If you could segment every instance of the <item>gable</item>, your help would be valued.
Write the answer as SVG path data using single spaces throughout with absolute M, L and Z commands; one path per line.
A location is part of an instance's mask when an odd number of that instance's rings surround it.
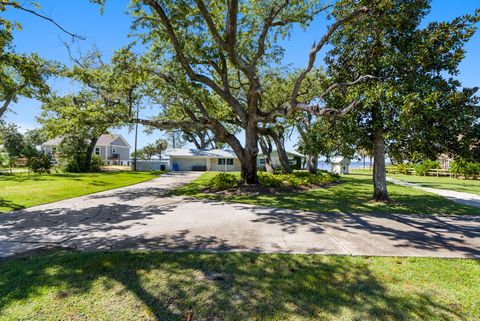
M 118 137 L 109 144 L 115 146 L 120 146 L 128 148 L 130 148 L 130 146 L 122 136 L 120 136 Z

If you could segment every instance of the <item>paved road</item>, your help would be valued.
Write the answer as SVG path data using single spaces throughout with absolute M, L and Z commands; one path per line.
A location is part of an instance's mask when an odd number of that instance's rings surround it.
M 178 251 L 192 250 L 207 251 L 251 251 L 258 252 L 363 255 L 455 257 L 480 257 L 480 217 L 436 217 L 397 215 L 323 214 L 214 201 L 198 200 L 172 196 L 168 193 L 172 188 L 188 182 L 197 177 L 199 173 L 171 173 L 153 180 L 132 186 L 35 207 L 7 214 L 0 215 L 0 257 L 44 247 L 63 247 L 92 250 L 148 249 Z
M 457 203 L 461 204 L 480 208 L 480 195 L 468 193 L 442 189 L 438 189 L 421 186 L 421 185 L 400 180 L 391 178 L 387 178 L 387 180 L 393 183 L 398 185 L 410 187 L 422 190 L 431 193 L 439 195 L 449 199 Z

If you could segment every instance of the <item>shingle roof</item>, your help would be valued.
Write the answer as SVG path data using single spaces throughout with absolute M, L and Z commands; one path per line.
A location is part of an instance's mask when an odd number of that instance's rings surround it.
M 237 158 L 237 156 L 231 151 L 224 150 L 218 149 L 205 150 L 199 149 L 172 149 L 168 151 L 167 150 L 166 155 L 170 156 L 185 157 L 198 157 L 219 158 Z
M 56 146 L 60 144 L 62 140 L 62 138 L 61 137 L 58 137 L 54 138 L 50 140 L 49 140 L 42 144 L 42 145 L 47 146 Z
M 96 144 L 96 146 L 106 146 L 110 145 L 113 141 L 120 137 L 122 135 L 116 134 L 102 134 L 99 138 Z M 42 144 L 45 146 L 57 146 L 61 143 L 62 139 L 62 137 L 56 137 Z
M 109 145 L 121 135 L 115 134 L 102 134 L 99 138 L 96 145 L 99 146 L 107 146 Z

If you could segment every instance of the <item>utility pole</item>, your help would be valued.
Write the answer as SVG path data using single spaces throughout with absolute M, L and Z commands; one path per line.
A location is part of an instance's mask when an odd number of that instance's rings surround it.
M 136 122 L 135 127 L 135 135 L 134 152 L 134 171 L 138 170 L 137 169 L 137 145 L 138 127 L 138 121 Z M 139 119 L 139 108 L 137 105 L 137 114 L 136 116 L 137 120 Z

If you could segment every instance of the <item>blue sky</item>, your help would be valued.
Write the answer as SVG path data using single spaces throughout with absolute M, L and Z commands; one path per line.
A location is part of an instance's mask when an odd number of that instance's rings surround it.
M 113 0 L 107 1 L 104 14 L 100 14 L 99 7 L 90 3 L 86 0 L 39 0 L 41 7 L 41 13 L 51 16 L 64 27 L 68 30 L 86 37 L 86 41 L 76 42 L 73 47 L 85 52 L 94 45 L 98 48 L 108 57 L 117 49 L 133 40 L 129 37 L 131 18 L 126 14 L 129 0 Z M 49 23 L 26 13 L 10 10 L 7 17 L 20 22 L 24 29 L 15 33 L 15 42 L 17 52 L 38 52 L 43 58 L 69 63 L 68 54 L 62 41 L 70 41 L 69 37 Z M 325 17 L 321 17 L 305 31 L 299 28 L 293 31 L 290 40 L 282 42 L 286 50 L 284 62 L 296 67 L 303 67 L 306 63 L 311 44 L 322 36 L 326 29 Z M 457 16 L 473 12 L 475 8 L 480 7 L 480 1 L 474 0 L 433 0 L 432 5 L 432 11 L 424 22 L 435 21 L 448 21 Z M 467 54 L 460 67 L 460 73 L 458 77 L 464 86 L 480 86 L 480 32 L 477 33 L 466 46 Z M 40 110 L 38 101 L 28 99 L 21 99 L 16 105 L 12 106 L 13 112 L 9 112 L 6 117 L 8 121 L 18 124 L 23 130 L 38 127 L 35 120 Z M 163 136 L 161 132 L 157 131 L 150 135 L 146 135 L 140 126 L 139 135 L 139 148 Z M 74 86 L 68 82 L 56 80 L 52 82 L 53 88 L 60 92 L 67 92 Z M 133 147 L 134 134 L 126 128 L 111 130 L 123 135 Z M 296 135 L 287 141 L 287 148 L 292 148 L 296 141 Z M 154 110 L 145 110 L 143 116 L 154 115 Z

